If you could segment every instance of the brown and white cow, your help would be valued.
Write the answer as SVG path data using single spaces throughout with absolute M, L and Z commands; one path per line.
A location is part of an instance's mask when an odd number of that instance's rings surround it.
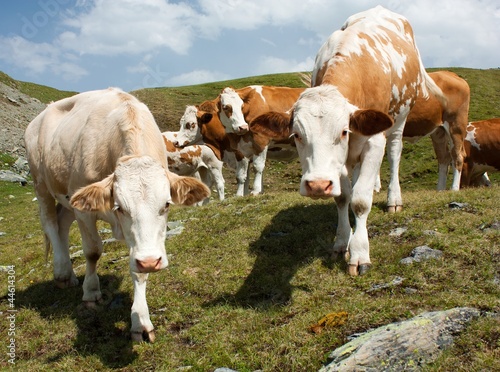
M 236 196 L 241 196 L 249 194 L 249 172 L 251 163 L 255 172 L 252 194 L 259 194 L 262 190 L 262 173 L 265 167 L 266 153 L 269 138 L 262 135 L 254 135 L 248 132 L 241 135 L 226 132 L 219 118 L 218 99 L 204 102 L 197 106 L 188 106 L 181 120 L 181 126 L 177 138 L 177 146 L 181 147 L 192 144 L 204 144 L 212 149 L 219 160 L 223 161 L 231 168 L 236 170 L 237 186 Z
M 102 253 L 103 247 L 95 222 L 100 219 L 110 223 L 115 238 L 124 239 L 130 251 L 130 270 L 134 286 L 134 299 L 131 312 L 131 327 L 132 339 L 138 341 L 144 337 L 154 342 L 154 328 L 150 320 L 146 296 L 146 285 L 149 273 L 164 269 L 168 264 L 165 246 L 167 216 L 170 204 L 191 205 L 207 197 L 210 193 L 207 187 L 194 178 L 178 176 L 168 170 L 166 149 L 160 131 L 147 107 L 133 96 L 115 88 L 86 92 L 52 103 L 29 124 L 25 132 L 25 141 L 29 164 L 39 205 L 41 222 L 46 238 L 46 250 L 52 245 L 54 257 L 54 279 L 59 287 L 76 286 L 78 282 L 71 264 L 68 245 L 70 225 L 76 219 L 81 233 L 83 249 L 87 265 L 83 288 L 83 301 L 88 306 L 93 306 L 102 299 L 96 265 Z
M 465 156 L 461 180 L 461 186 L 490 185 L 489 180 L 485 172 L 500 171 L 500 118 L 496 118 L 486 120 L 471 122 L 467 128 L 467 133 L 464 144 L 466 156 Z
M 451 190 L 459 190 L 464 154 L 464 139 L 467 131 L 470 93 L 470 89 L 468 83 L 453 72 L 447 71 L 437 71 L 429 74 L 446 97 L 446 106 L 431 94 L 428 99 L 419 96 L 407 119 L 403 134 L 404 141 L 415 142 L 422 137 L 430 134 L 438 162 L 439 177 L 437 186 L 437 190 L 445 190 L 448 168 L 451 161 L 454 169 Z
M 215 182 L 220 201 L 224 200 L 224 178 L 222 172 L 223 162 L 218 159 L 211 148 L 203 144 L 191 145 L 183 147 L 179 147 L 175 145 L 178 141 L 178 132 L 163 132 L 162 134 L 167 151 L 169 170 L 181 176 L 189 176 L 199 178 L 210 189 Z M 207 204 L 209 200 L 207 197 L 202 204 Z
M 317 54 L 312 77 L 313 86 L 303 92 L 294 106 L 291 118 L 287 115 L 273 113 L 268 115 L 275 122 L 252 129 L 282 138 L 292 134 L 295 139 L 302 168 L 300 191 L 302 195 L 317 198 L 335 197 L 339 219 L 335 243 L 333 248 L 334 256 L 346 251 L 349 265 L 349 275 L 365 274 L 371 264 L 367 228 L 367 219 L 372 206 L 373 191 L 387 141 L 389 149 L 389 158 L 394 168 L 398 166 L 402 145 L 402 137 L 405 121 L 418 96 L 426 96 L 429 90 L 438 97 L 444 99 L 440 90 L 426 72 L 415 43 L 411 26 L 405 18 L 378 5 L 372 9 L 350 16 L 340 30 L 333 33 Z M 403 205 L 398 181 L 396 187 L 389 187 L 388 205 L 394 207 Z M 353 234 L 350 226 L 348 208 L 350 203 L 356 222 L 356 228 Z M 348 176 L 359 163 L 359 173 L 352 187 Z
M 297 88 L 273 86 L 252 85 L 243 88 L 235 89 L 228 87 L 224 88 L 218 98 L 219 112 L 220 119 L 224 126 L 227 133 L 246 134 L 250 129 L 250 124 L 253 120 L 267 112 L 275 112 L 288 113 L 298 98 L 305 88 Z M 285 139 L 281 140 L 271 139 L 268 145 L 267 154 L 267 158 L 278 160 L 289 160 L 297 157 L 297 152 L 292 139 Z

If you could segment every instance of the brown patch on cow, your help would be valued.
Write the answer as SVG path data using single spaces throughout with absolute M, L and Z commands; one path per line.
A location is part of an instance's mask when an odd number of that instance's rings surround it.
M 279 140 L 285 140 L 290 136 L 292 119 L 290 115 L 284 113 L 278 112 L 268 112 L 264 114 L 259 116 L 252 121 L 249 126 L 250 131 L 255 134 L 259 134 L 267 136 L 272 139 Z
M 194 150 L 190 150 L 186 152 L 182 152 L 180 155 L 180 161 L 184 163 L 191 163 L 193 158 L 200 158 L 201 156 L 202 150 L 200 146 L 193 146 Z
M 173 143 L 164 136 L 162 136 L 167 150 L 167 152 L 175 152 L 179 151 L 179 148 L 175 147 Z

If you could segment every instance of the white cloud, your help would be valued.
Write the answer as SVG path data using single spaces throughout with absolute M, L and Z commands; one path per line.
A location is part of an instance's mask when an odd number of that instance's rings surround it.
M 64 48 L 76 51 L 81 54 L 89 54 L 110 56 L 120 54 L 136 54 L 148 52 L 158 48 L 167 47 L 179 54 L 186 54 L 195 38 L 196 11 L 184 3 L 173 4 L 162 0 L 128 0 L 116 1 L 96 0 L 93 7 L 86 12 L 77 14 L 64 20 L 64 25 L 71 28 L 71 31 L 65 31 L 58 37 L 58 43 Z
M 218 72 L 203 70 L 196 70 L 176 76 L 167 80 L 167 86 L 181 86 L 199 84 L 211 82 L 227 80 L 232 78 L 226 74 Z
M 86 70 L 74 63 L 62 61 L 62 57 L 66 59 L 71 60 L 70 56 L 63 56 L 58 48 L 48 43 L 34 43 L 19 36 L 9 37 L 4 37 L 0 36 L 0 58 L 17 68 L 28 70 L 32 74 L 43 74 L 48 70 L 52 71 L 55 75 L 60 76 L 67 80 L 75 81 L 87 74 Z
M 296 72 L 311 71 L 314 65 L 314 58 L 310 57 L 307 58 L 303 61 L 289 60 L 271 56 L 261 58 L 255 72 L 256 75 L 276 73 L 292 72 Z

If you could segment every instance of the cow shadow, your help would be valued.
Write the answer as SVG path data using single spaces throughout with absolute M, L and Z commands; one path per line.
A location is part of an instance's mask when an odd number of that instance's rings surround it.
M 278 212 L 256 241 L 252 242 L 249 246 L 249 253 L 256 256 L 252 270 L 236 293 L 232 294 L 225 294 L 204 305 L 213 306 L 221 304 L 265 310 L 270 307 L 287 305 L 290 301 L 294 289 L 309 291 L 307 287 L 298 287 L 291 284 L 293 278 L 300 268 L 319 258 L 326 267 L 345 272 L 347 266 L 344 260 L 332 261 L 331 254 L 337 226 L 337 209 L 334 203 L 327 204 L 312 204 L 304 206 L 295 206 Z
M 130 336 L 130 311 L 132 300 L 129 293 L 118 291 L 122 278 L 112 275 L 99 276 L 101 289 L 103 296 L 102 302 L 96 308 L 90 309 L 84 306 L 81 299 L 83 294 L 82 285 L 84 276 L 78 277 L 80 284 L 74 288 L 58 289 L 53 281 L 46 281 L 32 285 L 25 290 L 16 292 L 16 307 L 34 310 L 49 323 L 66 319 L 73 319 L 77 329 L 77 333 L 72 348 L 77 351 L 80 356 L 93 355 L 98 356 L 103 364 L 110 368 L 122 368 L 133 362 L 137 357 Z M 57 362 L 67 356 L 66 348 L 47 359 L 48 364 Z M 56 335 L 51 337 L 58 338 L 56 329 L 47 329 L 45 332 Z M 65 329 L 60 332 L 69 332 Z

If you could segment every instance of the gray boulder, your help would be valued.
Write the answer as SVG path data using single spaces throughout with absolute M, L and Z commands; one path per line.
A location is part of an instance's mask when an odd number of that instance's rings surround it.
M 330 363 L 322 368 L 319 372 L 352 371 L 376 372 L 383 371 L 418 371 L 425 365 L 435 360 L 442 350 L 452 345 L 455 336 L 466 327 L 470 321 L 480 316 L 480 310 L 472 308 L 455 308 L 445 311 L 427 312 L 408 320 L 386 325 L 362 334 L 346 344 L 338 348 L 329 355 Z

